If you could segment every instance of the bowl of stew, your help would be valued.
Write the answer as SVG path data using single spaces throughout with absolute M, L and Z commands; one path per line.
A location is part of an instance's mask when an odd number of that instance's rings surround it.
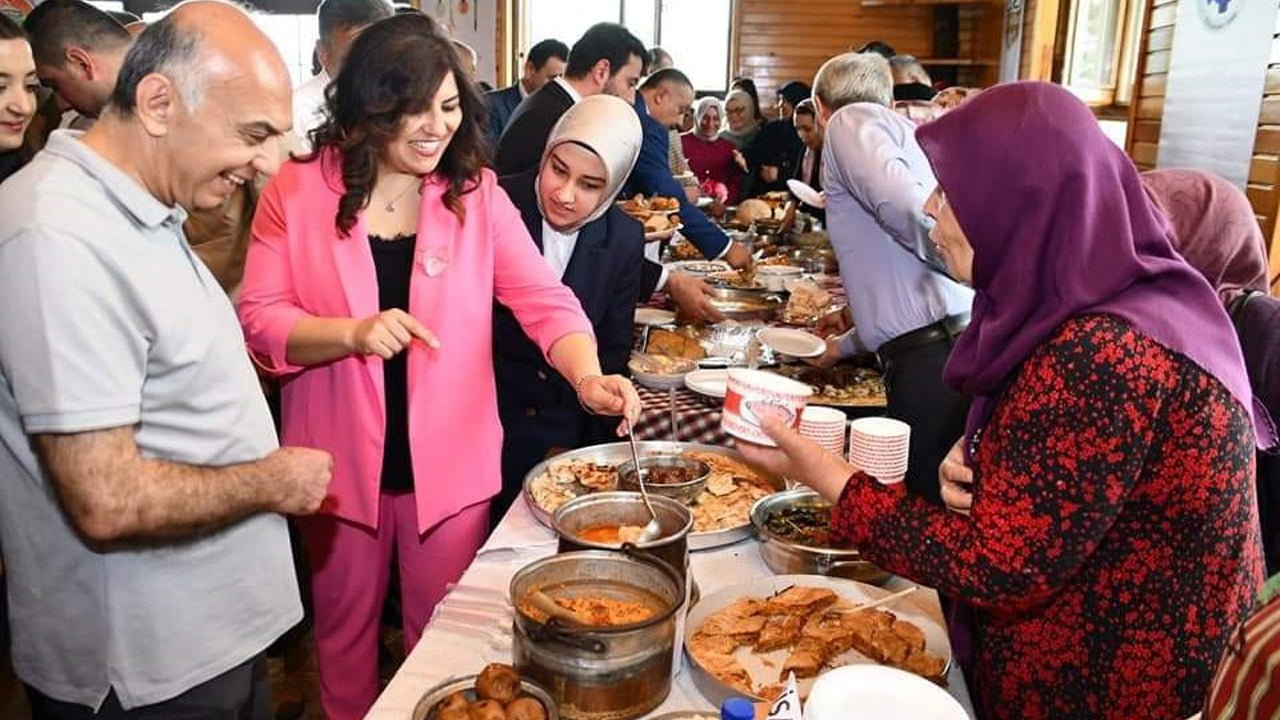
M 644 474 L 646 489 L 650 494 L 671 498 L 687 505 L 693 503 L 705 488 L 711 469 L 705 462 L 676 455 L 649 455 L 639 457 L 641 470 Z M 634 461 L 629 460 L 618 467 L 619 489 L 625 491 L 639 492 Z

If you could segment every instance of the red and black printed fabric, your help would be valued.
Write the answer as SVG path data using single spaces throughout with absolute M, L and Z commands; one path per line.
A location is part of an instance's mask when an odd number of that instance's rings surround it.
M 974 605 L 977 700 L 986 718 L 1027 720 L 1077 718 L 1185 718 L 1202 708 L 1213 670 L 1233 628 L 1249 612 L 1262 577 L 1254 493 L 1252 426 L 1247 412 L 1213 376 L 1111 316 L 1091 315 L 1068 320 L 1016 373 L 983 430 L 975 451 L 975 503 L 970 518 L 940 509 L 858 474 L 847 485 L 835 517 L 837 539 L 850 541 L 878 565 Z

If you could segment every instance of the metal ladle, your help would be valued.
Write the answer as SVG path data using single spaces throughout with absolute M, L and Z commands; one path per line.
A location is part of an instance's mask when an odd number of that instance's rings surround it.
M 641 466 L 633 428 L 628 426 L 628 437 L 634 466 L 637 478 L 637 482 L 643 502 L 652 518 L 642 529 L 635 544 L 643 544 L 658 539 L 662 533 L 662 527 L 652 506 L 646 488 L 645 473 Z

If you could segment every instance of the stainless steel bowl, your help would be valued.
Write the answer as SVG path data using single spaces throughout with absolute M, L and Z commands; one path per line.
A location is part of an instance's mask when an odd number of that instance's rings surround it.
M 464 692 L 470 701 L 477 699 L 474 687 L 478 674 L 451 678 L 426 691 L 415 706 L 411 720 L 434 720 L 435 709 L 440 703 L 455 692 Z M 538 684 L 530 680 L 521 678 L 521 695 L 532 697 L 540 702 L 546 711 L 548 720 L 560 720 L 556 705 L 548 693 Z
M 801 506 L 828 507 L 832 505 L 808 488 L 797 488 L 772 494 L 757 501 L 750 512 L 751 521 L 761 541 L 761 554 L 768 567 L 775 573 L 781 575 L 805 574 L 841 577 L 871 584 L 881 584 L 889 578 L 889 574 L 863 558 L 858 550 L 811 547 L 792 542 L 773 533 L 767 527 L 767 519 L 778 511 Z
M 587 529 L 607 525 L 623 525 L 644 526 L 651 518 L 639 494 L 631 492 L 603 492 L 581 496 L 562 505 L 553 516 L 552 525 L 560 539 L 558 551 L 562 553 L 583 550 L 619 550 L 623 546 L 588 541 L 581 538 L 580 534 Z M 688 563 L 688 537 L 693 525 L 692 513 L 684 504 L 671 498 L 653 497 L 651 501 L 662 528 L 662 533 L 656 540 L 636 545 L 636 552 L 652 556 L 664 561 L 678 573 L 686 573 Z
M 781 297 L 759 290 L 743 290 L 728 288 L 711 287 L 710 304 L 729 319 L 740 320 L 760 319 L 765 320 L 771 319 L 783 305 Z
M 684 468 L 693 474 L 693 479 L 685 482 L 664 484 L 650 481 L 645 484 L 650 494 L 670 498 L 688 505 L 693 503 L 705 487 L 710 473 L 710 467 L 704 462 L 676 455 L 660 456 L 643 456 L 639 458 L 641 469 L 648 470 L 659 468 Z M 639 491 L 633 460 L 629 460 L 618 467 L 619 489 L 625 491 Z

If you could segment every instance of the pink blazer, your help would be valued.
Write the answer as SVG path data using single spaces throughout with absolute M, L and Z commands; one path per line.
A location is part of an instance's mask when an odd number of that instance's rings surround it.
M 464 508 L 493 496 L 499 490 L 502 432 L 497 412 L 492 350 L 493 300 L 506 304 L 544 353 L 563 335 L 592 331 L 576 297 L 554 276 L 527 233 L 519 214 L 487 168 L 476 190 L 461 197 L 467 216 L 464 224 L 441 203 L 446 185 L 431 178 L 424 187 L 408 311 L 439 337 L 440 350 L 431 350 L 417 340 L 407 351 L 409 432 L 419 530 L 423 532 Z M 258 203 L 238 310 L 251 353 L 271 373 L 283 376 L 283 444 L 327 449 L 335 458 L 335 473 L 321 511 L 376 528 L 381 466 L 386 423 L 382 362 L 377 356 L 353 356 L 307 368 L 286 361 L 287 338 L 298 320 L 307 316 L 361 318 L 379 313 L 375 271 L 363 217 L 345 239 L 338 237 L 334 224 L 342 183 L 333 154 L 316 163 L 287 162 L 266 187 Z

